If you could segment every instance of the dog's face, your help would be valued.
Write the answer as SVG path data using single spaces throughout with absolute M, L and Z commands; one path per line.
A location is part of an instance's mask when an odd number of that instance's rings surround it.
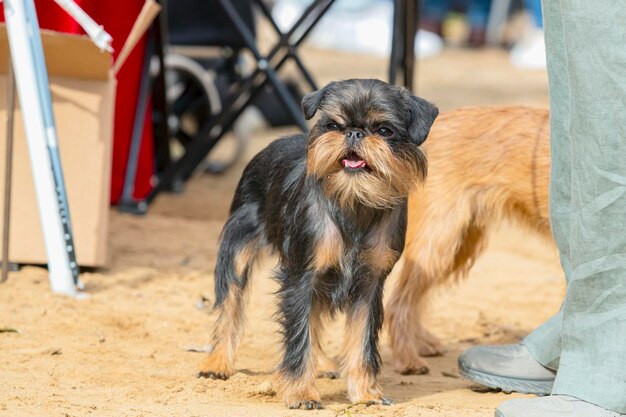
M 325 194 L 330 198 L 336 199 L 342 207 L 353 207 L 358 204 L 374 208 L 390 208 L 406 197 L 417 183 L 424 180 L 426 175 L 426 159 L 419 147 L 425 140 L 438 113 L 438 109 L 426 101 L 414 96 L 405 88 L 394 86 L 378 80 L 353 79 L 331 83 L 322 89 L 303 97 L 302 105 L 304 114 L 308 121 L 318 112 L 321 117 L 310 132 L 307 153 L 307 174 L 322 181 Z

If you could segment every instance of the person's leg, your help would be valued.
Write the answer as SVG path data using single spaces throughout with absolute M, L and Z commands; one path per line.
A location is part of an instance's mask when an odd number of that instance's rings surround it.
M 469 0 L 467 10 L 467 21 L 470 28 L 470 32 L 468 38 L 468 44 L 472 47 L 481 47 L 485 45 L 486 39 L 486 29 L 488 22 L 491 5 L 491 0 Z
M 444 19 L 449 10 L 449 0 L 424 0 L 422 3 L 422 17 L 424 18 L 442 20 Z
M 543 28 L 542 5 L 540 0 L 525 0 L 525 6 L 532 19 L 532 24 L 527 27 L 522 35 L 515 43 L 510 52 L 510 60 L 513 65 L 520 68 L 528 68 L 541 69 L 546 68 L 546 53 L 545 38 Z M 556 21 L 558 4 L 553 4 L 554 0 L 550 2 L 546 2 L 547 13 L 553 13 L 548 17 Z M 557 34 L 560 29 L 552 27 L 552 33 Z
M 559 249 L 561 262 L 566 278 L 570 276 L 570 226 L 571 194 L 570 129 L 570 91 L 564 29 L 562 24 L 560 0 L 546 0 L 544 4 L 545 32 L 548 60 L 547 59 L 551 113 L 550 123 L 551 143 L 550 213 L 552 231 Z M 561 351 L 561 337 L 562 313 L 559 312 L 526 337 L 521 344 L 493 346 L 494 347 L 477 346 L 464 351 L 459 358 L 459 370 L 465 378 L 488 387 L 517 392 L 548 395 L 551 391 L 554 374 L 533 363 L 535 361 L 544 366 L 553 370 L 557 370 Z
M 450 8 L 450 0 L 423 0 L 421 6 L 421 12 L 420 29 L 431 32 L 441 36 L 443 35 L 442 30 L 442 24 Z
M 552 111 L 552 156 L 551 211 L 552 223 L 568 285 L 567 297 L 561 312 L 526 338 L 525 342 L 533 356 L 543 364 L 559 369 L 553 391 L 554 397 L 506 402 L 497 415 L 508 417 L 542 415 L 541 406 L 554 410 L 562 406 L 582 410 L 587 406 L 580 401 L 570 400 L 574 397 L 615 412 L 599 410 L 597 415 L 615 415 L 626 412 L 626 343 L 623 337 L 626 332 L 624 313 L 626 306 L 626 235 L 623 230 L 623 221 L 626 216 L 626 165 L 623 160 L 626 150 L 626 81 L 622 70 L 626 64 L 626 52 L 623 48 L 626 30 L 622 23 L 626 18 L 626 5 L 605 0 L 589 4 L 583 0 L 547 0 L 544 5 Z M 586 415 L 578 410 L 576 414 L 561 414 L 571 416 Z M 528 412 L 530 406 L 539 411 L 534 414 Z M 512 356 L 510 362 L 520 362 Z
M 544 2 L 543 14 L 546 22 L 545 33 L 551 116 L 550 122 L 551 162 L 550 193 L 550 214 L 552 231 L 559 251 L 562 266 L 567 280 L 571 275 L 570 248 L 571 178 L 572 173 L 570 156 L 571 152 L 570 137 L 571 118 L 570 101 L 570 77 L 567 61 L 566 35 L 563 22 L 560 0 L 549 0 Z M 557 369 L 561 352 L 561 336 L 562 312 L 558 313 L 525 338 L 524 342 L 534 357 L 542 364 L 552 369 Z
M 525 4 L 528 11 L 531 15 L 534 25 L 538 28 L 543 28 L 542 5 L 541 0 L 525 0 Z
M 550 213 L 552 230 L 560 253 L 561 263 L 567 279 L 571 276 L 570 247 L 571 177 L 570 144 L 570 90 L 564 29 L 562 21 L 560 0 L 549 0 L 544 3 L 545 32 L 548 60 L 549 87 L 551 111 L 550 127 L 551 131 L 551 156 Z M 476 347 L 466 350 L 459 358 L 459 370 L 466 378 L 478 383 L 507 391 L 540 394 L 549 394 L 554 376 L 540 367 L 530 365 L 534 361 L 553 370 L 557 370 L 561 353 L 561 338 L 562 315 L 560 311 L 525 338 L 522 344 L 488 347 Z
M 570 153 L 570 91 L 564 32 L 559 0 L 546 0 L 544 6 L 544 15 L 546 22 L 546 30 L 545 34 L 547 47 L 551 118 L 550 122 L 551 136 L 551 158 L 550 213 L 552 230 L 560 253 L 560 258 L 566 277 L 570 277 L 570 240 L 571 180 Z M 561 351 L 561 335 L 562 315 L 560 311 L 525 338 L 523 344 L 503 345 L 490 347 L 478 346 L 471 348 L 461 354 L 458 361 L 460 373 L 467 379 L 480 384 L 508 392 L 512 391 L 546 395 L 550 393 L 555 372 L 548 372 L 544 367 L 557 370 Z
M 507 417 L 552 415 L 557 416 L 615 416 L 626 411 L 626 296 L 626 237 L 622 224 L 626 216 L 626 97 L 626 81 L 622 70 L 626 64 L 626 51 L 622 48 L 626 37 L 626 5 L 608 0 L 599 0 L 591 4 L 584 0 L 561 0 L 545 2 L 546 35 L 551 82 L 564 80 L 563 88 L 568 87 L 567 106 L 561 107 L 561 96 L 552 97 L 555 121 L 560 119 L 560 111 L 567 110 L 563 127 L 568 139 L 567 149 L 559 148 L 559 142 L 553 143 L 553 160 L 569 159 L 570 171 L 565 173 L 570 183 L 570 212 L 563 211 L 564 229 L 560 231 L 558 222 L 553 225 L 556 238 L 567 236 L 566 245 L 559 244 L 568 285 L 560 321 L 558 316 L 526 339 L 531 351 L 538 359 L 558 362 L 558 370 L 551 397 L 526 400 L 513 400 L 503 403 L 496 412 L 497 416 Z M 563 42 L 557 52 L 548 33 L 556 22 L 551 20 L 549 10 L 559 10 Z M 565 64 L 557 74 L 549 62 L 553 54 L 561 54 Z M 549 332 L 553 330 L 558 334 L 560 329 L 560 356 L 557 360 L 559 344 Z M 552 184 L 562 184 L 556 177 Z M 560 192 L 555 186 L 551 191 Z
M 617 412 L 626 413 L 626 236 L 624 228 L 626 216 L 626 79 L 624 71 L 626 67 L 626 25 L 626 3 L 609 0 L 561 0 L 562 28 L 565 35 L 564 51 L 570 88 L 567 123 L 565 127 L 569 136 L 571 173 L 563 173 L 571 178 L 571 205 L 568 256 L 564 266 L 568 279 L 567 293 L 563 308 L 561 355 L 553 393 L 570 395 Z
M 467 8 L 467 20 L 469 25 L 471 29 L 485 29 L 488 22 L 490 9 L 492 0 L 469 0 Z

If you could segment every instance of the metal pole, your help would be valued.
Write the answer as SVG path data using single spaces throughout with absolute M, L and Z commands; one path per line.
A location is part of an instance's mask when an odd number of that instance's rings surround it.
M 147 204 L 143 201 L 135 201 L 134 195 L 135 183 L 137 173 L 146 116 L 150 91 L 151 78 L 150 73 L 150 63 L 154 53 L 155 43 L 155 30 L 153 25 L 153 29 L 149 32 L 146 46 L 144 56 L 143 66 L 133 128 L 122 194 L 118 207 L 119 211 L 140 214 L 145 214 L 147 209 Z
M 34 1 L 24 1 L 27 21 L 33 34 L 30 40 L 35 66 L 37 81 L 46 129 L 46 143 L 49 155 L 56 194 L 63 231 L 63 236 L 71 273 L 74 284 L 83 287 L 79 282 L 79 269 L 76 258 L 75 247 L 63 171 L 60 157 L 56 127 L 52 110 L 52 101 L 49 87 L 49 83 L 37 17 Z
M 401 55 L 404 50 L 403 44 L 404 38 L 402 34 L 404 30 L 405 21 L 403 17 L 405 13 L 404 8 L 405 0 L 394 0 L 393 22 L 392 31 L 392 41 L 389 64 L 388 78 L 390 84 L 395 84 L 397 76 L 398 69 L 402 64 L 402 59 Z
M 414 65 L 415 61 L 414 49 L 417 23 L 416 20 L 417 0 L 406 0 L 405 31 L 404 52 L 403 54 L 404 84 L 409 90 L 413 92 Z
M 153 123 L 155 127 L 153 136 L 155 160 L 155 171 L 157 175 L 166 170 L 169 165 L 171 160 L 169 139 L 170 141 L 168 122 L 170 111 L 166 95 L 165 64 L 165 49 L 168 42 L 167 9 L 167 0 L 160 0 L 161 10 L 157 20 L 154 23 L 156 28 L 155 32 L 155 53 L 157 57 L 159 65 L 159 70 L 154 81 L 153 94 Z M 155 118 L 155 113 L 159 116 Z
M 29 112 L 22 112 L 28 146 L 48 261 L 50 283 L 53 291 L 77 296 L 76 283 L 78 279 L 78 271 L 64 183 L 59 154 L 50 93 L 39 28 L 33 0 L 3 0 L 12 61 L 15 68 L 15 78 L 21 106 Z
M 10 222 L 11 192 L 12 162 L 13 146 L 13 136 L 14 128 L 13 124 L 14 118 L 15 96 L 15 83 L 10 55 L 10 53 L 8 58 L 7 89 L 7 118 L 6 141 L 5 168 L 4 200 L 3 221 L 3 242 L 2 265 L 2 274 L 0 282 L 4 282 L 8 279 L 9 265 L 10 267 L 9 252 Z

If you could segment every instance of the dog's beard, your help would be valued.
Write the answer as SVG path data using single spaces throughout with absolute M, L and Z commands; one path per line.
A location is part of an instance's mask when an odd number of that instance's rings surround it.
M 408 195 L 416 185 L 425 179 L 427 169 L 426 158 L 417 146 L 407 146 L 402 150 L 394 153 L 386 141 L 374 136 L 366 136 L 355 149 L 349 147 L 343 135 L 335 132 L 329 132 L 314 139 L 309 143 L 307 158 L 307 174 L 322 181 L 324 192 L 328 198 L 335 199 L 340 206 L 353 208 L 358 203 L 368 207 L 383 209 L 394 207 Z M 341 159 L 352 152 L 358 154 L 366 163 L 368 167 L 357 172 L 348 172 L 341 164 Z

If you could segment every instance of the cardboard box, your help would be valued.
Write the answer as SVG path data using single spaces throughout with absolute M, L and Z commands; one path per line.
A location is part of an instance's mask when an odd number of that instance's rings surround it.
M 116 81 L 112 69 L 112 56 L 108 53 L 102 52 L 85 36 L 70 35 L 49 31 L 42 31 L 42 40 L 50 82 L 51 93 L 73 229 L 78 263 L 84 266 L 100 267 L 106 265 L 107 255 L 108 221 L 113 125 Z M 22 109 L 17 105 L 14 119 L 14 140 L 9 258 L 11 262 L 43 264 L 47 262 L 26 139 L 23 126 Z M 7 72 L 8 40 L 5 26 L 0 24 L 0 198 L 4 198 L 4 180 L 6 141 Z
M 61 159 L 65 180 L 78 265 L 94 267 L 106 266 L 107 258 L 108 222 L 116 80 L 115 76 L 161 9 L 156 0 L 146 0 L 114 64 L 110 53 L 100 51 L 87 36 L 72 35 L 42 30 L 42 41 L 49 79 Z M 21 110 L 18 104 L 14 119 L 14 140 L 9 258 L 11 262 L 46 264 L 47 258 L 39 216 Z M 7 59 L 9 52 L 6 28 L 3 23 L 0 27 L 0 198 L 4 198 L 4 178 L 6 145 Z

